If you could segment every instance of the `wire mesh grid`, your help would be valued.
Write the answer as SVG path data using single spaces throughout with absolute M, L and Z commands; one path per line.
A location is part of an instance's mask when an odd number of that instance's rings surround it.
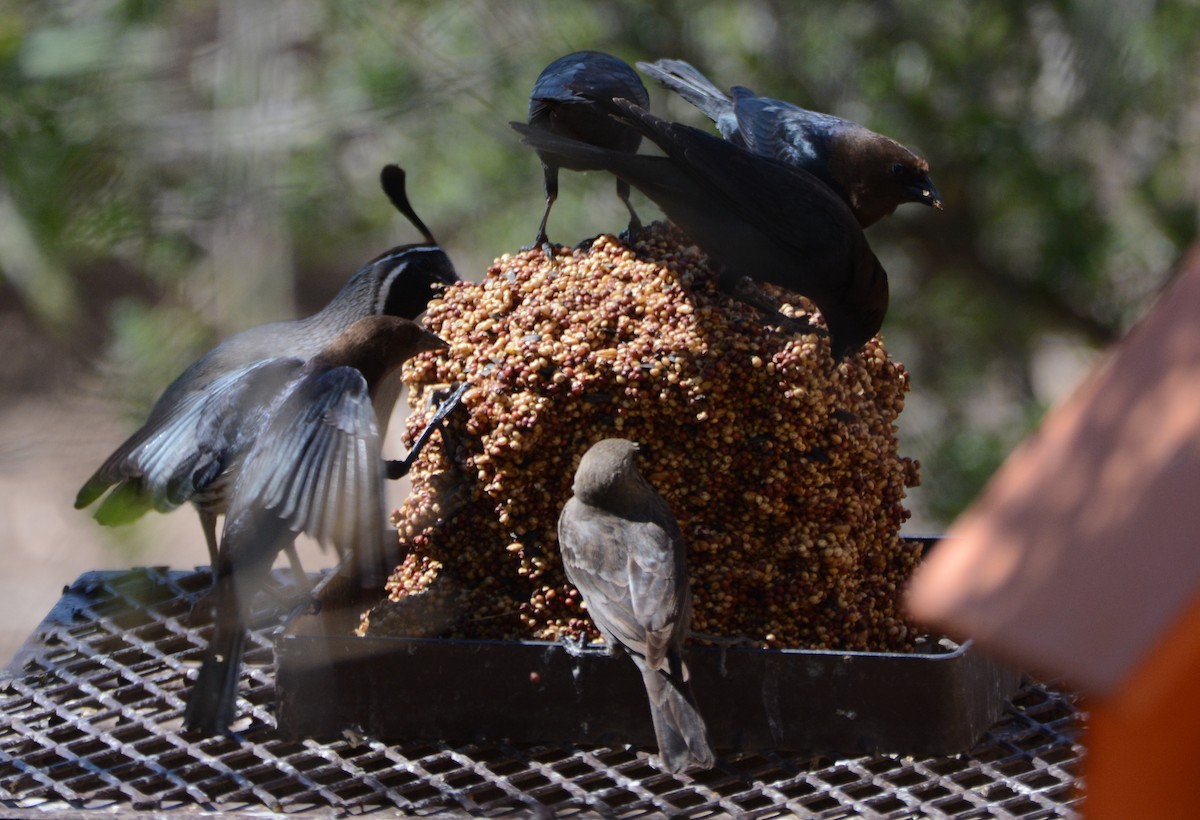
M 192 605 L 209 587 L 208 573 L 141 569 L 88 574 L 72 585 L 0 680 L 0 802 L 10 815 L 65 811 L 255 814 L 278 811 L 345 815 L 400 811 L 413 814 L 648 817 L 803 816 L 822 818 L 1034 818 L 1074 816 L 1079 797 L 1079 713 L 1072 695 L 1028 681 L 1004 717 L 968 755 L 937 758 L 878 756 L 839 760 L 765 752 L 724 755 L 713 770 L 672 776 L 649 751 L 625 747 L 518 746 L 509 744 L 455 745 L 433 742 L 390 744 L 351 732 L 334 742 L 285 740 L 275 733 L 273 639 L 291 591 L 285 573 L 277 574 L 248 646 L 234 737 L 202 738 L 181 733 L 185 692 L 197 669 L 210 626 Z

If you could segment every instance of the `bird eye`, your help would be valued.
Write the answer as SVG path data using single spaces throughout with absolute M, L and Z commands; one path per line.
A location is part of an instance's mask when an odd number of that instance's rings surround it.
M 902 163 L 898 162 L 893 164 L 891 170 L 894 175 L 898 177 L 904 176 L 906 171 L 906 166 Z

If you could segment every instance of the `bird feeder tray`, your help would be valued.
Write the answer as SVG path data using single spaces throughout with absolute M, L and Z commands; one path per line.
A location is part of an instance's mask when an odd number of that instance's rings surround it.
M 561 644 L 529 641 L 450 640 L 352 635 L 354 605 L 330 600 L 328 595 L 319 614 L 296 617 L 277 641 L 277 714 L 280 733 L 294 737 L 332 737 L 352 730 L 389 740 L 436 739 L 451 742 L 490 742 L 654 745 L 655 738 L 640 674 L 627 657 L 609 657 L 602 648 L 573 650 Z M 881 753 L 941 755 L 968 751 L 998 719 L 1020 684 L 1021 675 L 964 645 L 929 637 L 921 643 L 927 650 L 908 653 L 718 648 L 692 642 L 687 653 L 693 688 L 713 746 L 726 751 L 785 750 L 831 755 Z

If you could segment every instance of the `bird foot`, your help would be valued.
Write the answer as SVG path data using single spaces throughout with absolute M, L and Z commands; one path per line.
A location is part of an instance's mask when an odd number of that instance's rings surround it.
M 571 657 L 580 657 L 586 655 L 595 645 L 588 643 L 584 637 L 574 638 L 566 635 L 560 637 L 560 643 Z M 611 655 L 615 653 L 610 648 L 607 654 Z M 605 647 L 594 647 L 597 648 L 607 648 L 607 644 Z
M 186 617 L 186 625 L 191 628 L 195 628 L 213 621 L 215 597 L 213 588 L 209 588 L 196 597 Z
M 722 636 L 696 632 L 690 632 L 690 638 L 702 641 L 718 647 L 720 651 L 719 666 L 719 674 L 723 677 L 727 676 L 727 668 L 726 664 L 728 649 L 733 648 L 753 648 L 757 645 L 755 640 L 747 636 Z
M 690 638 L 717 646 L 727 648 L 737 647 L 752 648 L 758 644 L 752 637 L 742 635 L 736 636 L 725 636 L 692 631 L 688 634 Z
M 635 218 L 631 220 L 626 229 L 620 232 L 617 238 L 628 248 L 634 250 L 640 238 L 644 233 L 644 229 L 640 221 Z
M 790 317 L 781 312 L 777 312 L 774 318 L 783 332 L 805 335 L 814 334 L 820 336 L 827 336 L 828 334 L 826 330 L 815 325 L 809 319 L 805 318 Z
M 459 406 L 464 395 L 471 386 L 470 382 L 464 382 L 457 386 L 453 393 L 441 402 L 433 415 L 414 443 L 412 448 L 403 460 L 386 460 L 386 473 L 389 480 L 396 480 L 406 475 L 434 432 L 439 429 L 445 418 Z
M 314 596 L 310 592 L 298 597 L 296 602 L 284 620 L 284 623 L 289 623 L 296 618 L 305 615 L 314 616 L 320 613 L 322 606 L 321 602 Z
M 527 252 L 536 249 L 541 250 L 547 262 L 548 271 L 552 275 L 557 274 L 557 267 L 555 261 L 555 254 L 560 250 L 569 255 L 571 251 L 566 245 L 557 245 L 543 238 L 540 240 L 535 239 L 534 243 L 528 246 L 521 248 L 521 252 Z
M 523 253 L 531 251 L 536 249 L 540 249 L 547 259 L 552 261 L 558 248 L 568 250 L 566 245 L 558 245 L 549 241 L 544 235 L 536 238 L 530 245 L 523 246 L 518 249 Z

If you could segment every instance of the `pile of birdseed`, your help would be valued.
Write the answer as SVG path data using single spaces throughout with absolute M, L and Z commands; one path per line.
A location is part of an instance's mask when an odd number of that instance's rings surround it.
M 429 306 L 425 325 L 449 343 L 449 349 L 420 355 L 406 366 L 405 380 L 417 400 L 433 385 L 468 381 L 473 385 L 442 435 L 435 436 L 410 473 L 414 490 L 393 519 L 408 555 L 388 581 L 389 599 L 365 614 L 359 634 L 442 635 L 461 638 L 554 639 L 594 632 L 578 594 L 565 577 L 557 551 L 556 524 L 580 457 L 594 441 L 618 435 L 641 443 L 640 470 L 671 505 L 687 542 L 694 631 L 752 638 L 760 646 L 882 651 L 907 648 L 914 634 L 900 610 L 900 594 L 919 557 L 917 547 L 899 539 L 905 489 L 919 483 L 919 464 L 898 454 L 894 425 L 910 385 L 903 366 L 890 360 L 878 337 L 834 366 L 826 337 L 787 331 L 718 291 L 706 256 L 671 225 L 655 223 L 629 249 L 613 236 L 599 236 L 588 249 L 558 249 L 552 261 L 539 249 L 499 258 L 481 283 L 455 284 Z M 798 317 L 816 312 L 805 299 L 771 288 L 786 314 Z M 429 412 L 417 407 L 407 423 L 410 440 L 424 424 Z

